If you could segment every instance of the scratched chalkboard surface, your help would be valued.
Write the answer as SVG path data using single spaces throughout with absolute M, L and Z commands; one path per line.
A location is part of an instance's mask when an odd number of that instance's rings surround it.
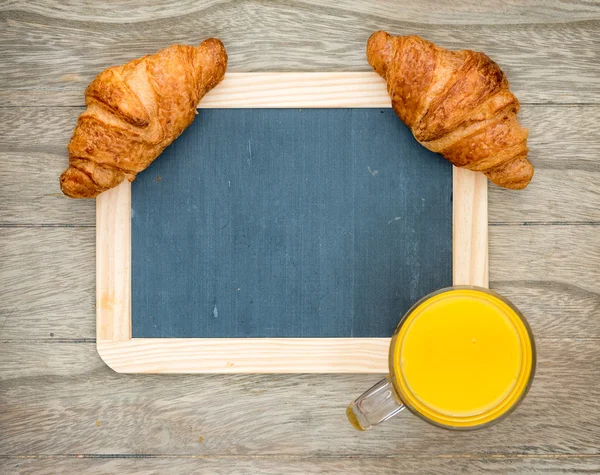
M 419 298 L 432 291 L 452 284 L 452 171 L 449 163 L 419 145 L 391 109 L 202 109 L 193 124 L 165 153 L 137 178 L 132 187 L 132 337 L 390 337 L 402 314 Z

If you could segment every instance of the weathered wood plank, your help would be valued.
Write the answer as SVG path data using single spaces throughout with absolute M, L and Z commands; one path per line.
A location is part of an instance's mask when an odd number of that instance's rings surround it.
M 536 161 L 534 157 L 532 162 L 537 165 L 534 178 L 527 188 L 519 191 L 509 190 L 489 184 L 489 210 L 488 219 L 490 224 L 565 224 L 600 223 L 600 188 L 598 184 L 600 177 L 600 166 L 594 171 L 588 171 L 575 169 L 563 170 L 545 168 L 548 164 L 542 157 Z M 575 168 L 577 165 L 573 159 L 572 161 Z
M 59 176 L 68 164 L 67 146 L 78 116 L 84 108 L 40 108 L 1 109 L 0 117 L 0 200 L 3 204 L 0 208 L 0 225 L 5 224 L 42 224 L 95 225 L 95 200 L 72 200 L 63 195 L 59 185 Z
M 600 338 L 600 272 L 596 264 L 600 259 L 600 244 L 597 226 L 491 226 L 490 231 L 490 261 L 491 287 L 513 300 L 528 318 L 534 329 L 536 336 L 544 338 Z M 0 228 L 0 328 L 0 340 L 39 339 L 56 338 L 95 338 L 94 278 L 95 260 L 94 254 L 95 228 Z
M 53 475 L 57 473 L 114 474 L 156 474 L 187 475 L 191 473 L 209 473 L 215 475 L 245 475 L 249 474 L 276 475 L 284 474 L 313 475 L 340 473 L 347 475 L 378 475 L 435 473 L 441 475 L 453 475 L 457 473 L 516 473 L 520 474 L 535 473 L 600 473 L 600 456 L 531 456 L 517 457 L 512 456 L 466 457 L 415 457 L 396 455 L 385 457 L 314 457 L 301 458 L 285 457 L 179 457 L 157 458 L 77 457 L 7 458 L 0 460 L 0 471 L 6 475 Z
M 419 34 L 446 47 L 484 50 L 505 69 L 516 94 L 523 102 L 566 103 L 600 102 L 600 62 L 593 60 L 600 48 L 599 5 L 581 2 L 576 7 L 559 2 L 548 5 L 498 7 L 498 13 L 488 16 L 493 7 L 482 8 L 477 2 L 460 2 L 461 6 L 442 7 L 431 1 L 420 7 L 415 3 L 405 10 L 392 2 L 363 5 L 355 1 L 342 5 L 330 1 L 303 3 L 245 1 L 220 3 L 213 2 L 192 6 L 184 4 L 179 10 L 172 5 L 160 13 L 158 6 L 139 10 L 130 17 L 117 7 L 110 15 L 107 8 L 97 8 L 87 11 L 71 2 L 61 7 L 37 3 L 25 7 L 10 3 L 0 15 L 4 27 L 0 42 L 0 65 L 3 70 L 2 89 L 44 89 L 50 93 L 65 88 L 82 90 L 99 71 L 110 65 L 127 61 L 175 42 L 196 43 L 206 36 L 219 36 L 228 48 L 231 71 L 369 70 L 364 51 L 367 37 L 376 29 L 385 29 L 397 34 Z M 519 20 L 520 15 L 533 13 L 531 20 Z M 125 11 L 134 9 L 131 4 Z
M 507 4 L 501 0 L 491 0 L 483 3 L 472 0 L 457 0 L 447 4 L 440 4 L 432 0 L 403 0 L 401 9 L 396 2 L 378 2 L 375 12 L 373 6 L 354 0 L 297 0 L 293 3 L 299 8 L 318 7 L 327 8 L 330 13 L 350 10 L 357 13 L 368 15 L 377 14 L 398 21 L 409 21 L 428 24 L 508 24 L 566 22 L 581 20 L 600 19 L 600 12 L 594 4 L 582 1 L 555 0 L 550 2 L 528 1 Z M 86 6 L 75 0 L 57 3 L 44 0 L 34 0 L 26 2 L 9 1 L 0 6 L 0 11 L 20 11 L 39 14 L 51 18 L 108 23 L 125 23 L 157 20 L 192 14 L 227 3 L 222 0 L 183 0 L 174 4 L 168 0 L 147 0 L 141 8 L 138 2 L 130 0 L 116 0 L 109 4 L 94 3 Z
M 524 124 L 530 128 L 530 157 L 536 168 L 536 174 L 529 187 L 521 191 L 504 190 L 493 185 L 489 185 L 489 219 L 490 223 L 555 222 L 600 222 L 600 190 L 597 184 L 600 179 L 600 169 L 595 161 L 600 154 L 600 129 L 588 125 L 600 122 L 600 106 L 533 106 L 523 107 L 522 114 Z M 58 177 L 68 163 L 66 148 L 81 108 L 38 107 L 1 109 L 0 132 L 0 197 L 0 224 L 50 224 L 95 225 L 95 209 L 93 200 L 74 200 L 64 197 L 60 191 Z
M 0 339 L 60 338 L 95 338 L 95 258 L 95 228 L 0 228 Z
M 10 455 L 95 453 L 102 454 L 239 455 L 383 456 L 393 454 L 421 455 L 556 454 L 597 454 L 600 441 L 600 381 L 597 363 L 600 353 L 597 341 L 570 341 L 540 339 L 538 343 L 538 370 L 531 391 L 518 410 L 504 421 L 484 431 L 453 433 L 429 425 L 407 412 L 368 433 L 357 432 L 345 420 L 344 410 L 347 402 L 377 380 L 378 375 L 262 375 L 234 376 L 118 375 L 103 365 L 92 344 L 6 343 L 2 345 L 0 376 L 0 454 Z
M 76 200 L 66 197 L 61 191 L 59 183 L 60 175 L 68 165 L 66 146 L 64 151 L 49 152 L 43 151 L 35 151 L 19 153 L 7 152 L 0 152 L 0 200 L 3 204 L 0 208 L 0 226 L 7 225 L 48 225 L 95 226 L 95 200 Z
M 553 226 L 550 230 L 543 226 L 511 226 L 492 228 L 490 234 L 490 281 L 530 280 L 565 284 L 574 284 L 583 291 L 598 293 L 600 286 L 600 234 L 597 226 Z
M 539 337 L 575 339 L 600 338 L 600 292 L 584 290 L 579 284 L 587 279 L 584 275 L 569 282 L 568 277 L 559 281 L 545 281 L 529 280 L 526 266 L 521 266 L 514 261 L 504 261 L 507 268 L 513 267 L 512 280 L 498 280 L 491 282 L 491 288 L 503 295 L 516 305 L 523 313 L 535 329 L 535 335 Z M 494 257 L 493 265 L 501 265 Z M 557 262 L 556 265 L 559 269 L 562 264 Z M 507 235 L 511 231 L 506 229 Z M 498 235 L 492 232 L 493 237 Z

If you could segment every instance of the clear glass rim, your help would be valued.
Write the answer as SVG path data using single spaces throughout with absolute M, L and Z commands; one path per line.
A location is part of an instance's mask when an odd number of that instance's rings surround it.
M 458 285 L 440 289 L 429 294 L 423 297 L 412 306 L 402 317 L 395 330 L 391 340 L 388 361 L 390 379 L 395 393 L 398 399 L 409 411 L 428 423 L 445 429 L 457 431 L 467 431 L 480 429 L 488 427 L 497 423 L 509 416 L 521 403 L 528 393 L 533 381 L 536 370 L 537 360 L 537 354 L 534 337 L 530 326 L 527 320 L 517 307 L 505 297 L 492 290 L 476 286 Z M 398 385 L 393 368 L 393 356 L 396 336 L 402 326 L 413 312 L 424 302 L 437 295 L 460 289 L 474 290 L 490 295 L 500 300 L 511 308 L 523 323 L 527 332 L 531 345 L 532 360 L 531 365 L 531 370 L 526 384 L 518 398 L 507 410 L 497 417 L 489 421 L 477 425 L 469 426 L 453 426 L 440 423 L 429 418 L 424 415 L 405 402 L 400 395 L 397 386 Z

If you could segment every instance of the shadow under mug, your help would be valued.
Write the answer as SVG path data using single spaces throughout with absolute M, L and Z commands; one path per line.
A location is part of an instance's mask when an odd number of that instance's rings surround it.
M 493 291 L 476 287 L 456 286 L 437 291 L 421 299 L 407 312 L 398 325 L 391 340 L 389 356 L 389 375 L 367 391 L 347 407 L 346 414 L 351 424 L 358 430 L 366 430 L 391 418 L 406 408 L 429 423 L 448 429 L 469 430 L 486 427 L 499 421 L 512 412 L 527 394 L 535 373 L 536 353 L 532 332 L 524 317 L 512 303 Z

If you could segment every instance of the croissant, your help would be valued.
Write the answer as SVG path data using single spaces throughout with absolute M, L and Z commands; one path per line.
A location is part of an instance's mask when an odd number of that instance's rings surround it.
M 223 79 L 227 63 L 227 54 L 220 40 L 212 38 L 204 41 L 198 47 L 178 45 L 173 45 L 154 54 L 131 61 L 124 65 L 110 67 L 98 75 L 85 91 L 87 109 L 81 114 L 68 147 L 69 157 L 69 167 L 60 176 L 60 183 L 63 193 L 73 198 L 92 198 L 106 190 L 116 186 L 124 180 L 134 181 L 137 173 L 143 170 L 193 122 L 199 100 Z
M 429 150 L 440 153 L 455 166 L 482 172 L 494 183 L 503 187 L 515 189 L 525 188 L 533 177 L 533 166 L 527 159 L 528 149 L 526 143 L 528 131 L 519 124 L 517 117 L 519 102 L 509 90 L 508 81 L 499 66 L 483 53 L 468 50 L 450 51 L 439 47 L 417 36 L 400 36 L 394 37 L 383 31 L 378 31 L 371 35 L 367 44 L 367 60 L 375 71 L 386 80 L 394 111 L 411 130 L 416 139 Z

